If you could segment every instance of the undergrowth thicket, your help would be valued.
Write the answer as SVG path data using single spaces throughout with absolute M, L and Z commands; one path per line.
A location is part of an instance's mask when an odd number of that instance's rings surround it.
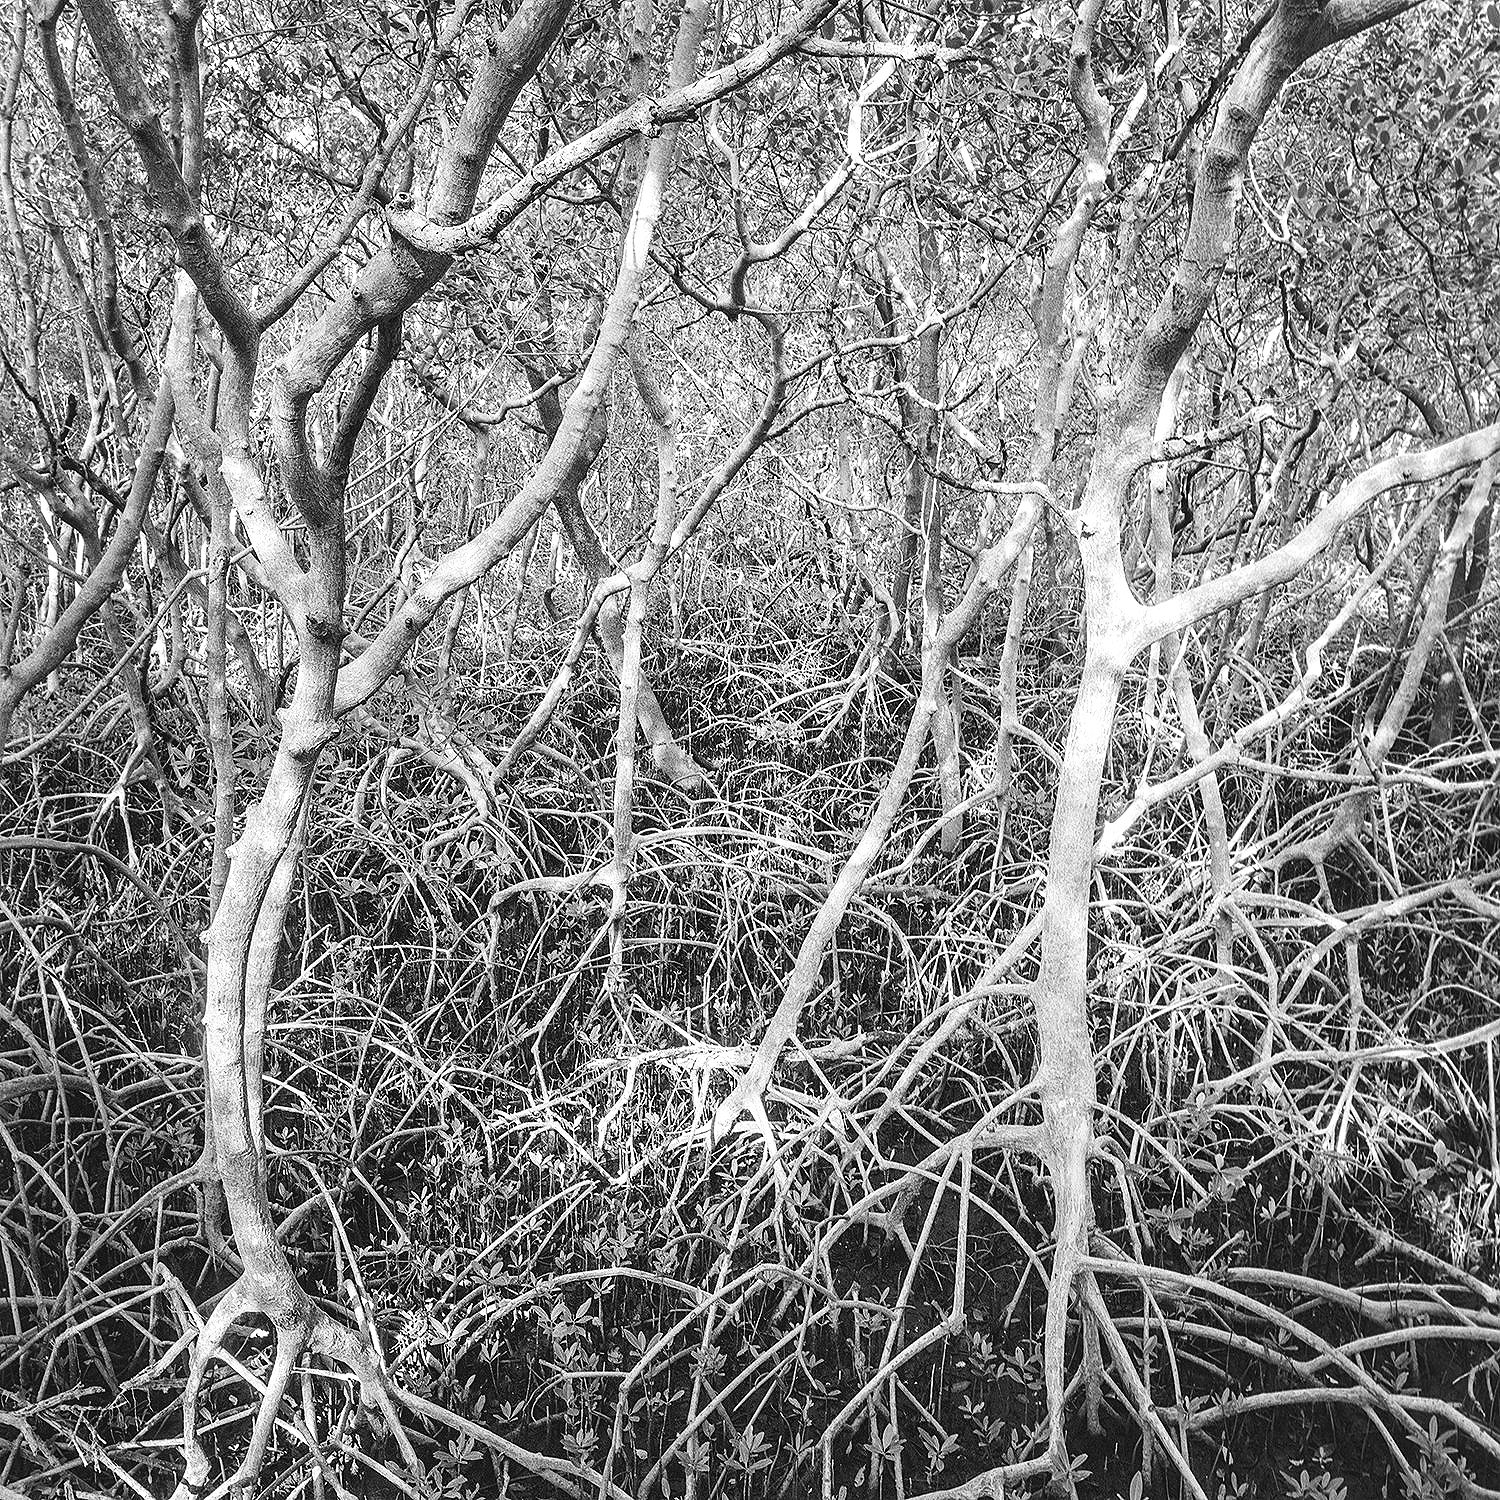
M 701 796 L 643 781 L 623 983 L 608 984 L 607 892 L 556 880 L 609 862 L 612 680 L 592 655 L 539 750 L 522 760 L 485 817 L 431 764 L 354 725 L 329 763 L 276 984 L 266 1095 L 273 1200 L 303 1285 L 373 1332 L 403 1385 L 538 1452 L 569 1455 L 640 1496 L 904 1495 L 1025 1453 L 1045 1415 L 1039 1360 L 1048 1192 L 1031 1159 L 984 1152 L 984 1130 L 1033 1072 L 1026 959 L 998 974 L 993 962 L 1035 911 L 1053 771 L 1042 746 L 1061 742 L 1069 698 L 1024 688 L 1017 785 L 1002 806 L 986 773 L 998 712 L 998 641 L 976 636 L 960 655 L 972 820 L 957 856 L 938 852 L 936 791 L 924 774 L 839 938 L 770 1101 L 774 1141 L 749 1124 L 709 1155 L 702 1132 L 763 1026 L 802 931 L 862 826 L 911 713 L 913 686 L 884 672 L 850 688 L 864 627 L 819 628 L 821 601 L 774 570 L 724 579 L 652 615 L 649 654 L 669 714 L 712 781 Z M 1151 1252 L 1157 1275 L 1102 1282 L 1114 1316 L 1209 1488 L 1221 1495 L 1441 1495 L 1500 1478 L 1483 1419 L 1500 1400 L 1495 1101 L 1500 966 L 1493 901 L 1464 876 L 1500 860 L 1494 759 L 1481 729 L 1434 756 L 1408 743 L 1363 841 L 1316 868 L 1277 855 L 1327 817 L 1389 663 L 1370 650 L 1325 664 L 1327 693 L 1222 778 L 1237 871 L 1238 970 L 1217 962 L 1197 804 L 1187 795 L 1148 813 L 1098 866 L 1094 1025 L 1109 1154 L 1096 1167 L 1102 1243 Z M 98 797 L 99 734 L 10 769 L 0 831 L 7 1051 L 0 1065 L 0 1133 L 14 1166 L 0 1218 L 0 1383 L 33 1399 L 0 1415 L 15 1439 L 0 1482 L 25 1494 L 165 1494 L 175 1480 L 178 1349 L 233 1266 L 211 1248 L 193 1180 L 202 1104 L 196 1056 L 209 821 L 190 763 L 168 801 L 146 782 Z M 282 1434 L 264 1493 L 414 1493 L 338 1386 L 319 1385 L 321 1465 Z M 452 668 L 456 738 L 499 758 L 562 656 L 558 633 L 522 621 L 509 690 L 492 689 L 467 637 Z M 1078 1440 L 1083 1494 L 1172 1489 L 1126 1395 L 1108 1383 L 1095 1434 Z M 535 1482 L 459 1429 L 420 1445 L 433 1495 L 531 1494 Z M 1160 736 L 1139 694 L 1125 708 L 1103 803 L 1125 807 Z M 268 1347 L 249 1332 L 209 1409 L 228 1452 Z M 1293 680 L 1298 621 L 1276 616 L 1263 658 L 1288 664 L 1282 683 L 1227 677 L 1220 693 L 1279 698 Z M 1371 1378 L 1394 1396 L 1366 1411 L 1353 1403 Z M 1358 912 L 1413 891 L 1365 931 Z M 1470 675 L 1493 703 L 1494 660 Z

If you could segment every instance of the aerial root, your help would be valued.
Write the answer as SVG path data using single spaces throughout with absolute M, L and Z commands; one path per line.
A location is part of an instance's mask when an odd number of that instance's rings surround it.
M 420 1472 L 420 1463 L 402 1422 L 393 1397 L 393 1385 L 370 1343 L 320 1309 L 316 1309 L 316 1322 L 309 1336 L 309 1345 L 315 1352 L 341 1364 L 353 1374 L 358 1382 L 362 1405 L 379 1411 L 397 1445 L 404 1462 L 412 1472 Z
M 1042 1154 L 1053 1184 L 1056 1248 L 1048 1286 L 1044 1330 L 1043 1367 L 1048 1413 L 1048 1454 L 1051 1464 L 1053 1489 L 1062 1494 L 1073 1493 L 1065 1431 L 1067 1389 L 1066 1356 L 1069 1303 L 1086 1251 L 1093 1218 L 1088 1170 L 1095 1148 L 1091 1106 L 1066 1097 L 1046 1101 L 1045 1148 Z M 1085 1333 L 1085 1373 L 1090 1427 L 1094 1428 L 1099 1417 L 1101 1365 L 1097 1347 Z
M 379 1410 L 411 1473 L 420 1472 L 421 1466 L 392 1399 L 389 1379 L 369 1343 L 304 1296 L 297 1298 L 291 1311 L 269 1308 L 244 1275 L 222 1295 L 198 1335 L 184 1391 L 183 1441 L 184 1475 L 171 1500 L 216 1500 L 224 1495 L 251 1494 L 264 1466 L 280 1409 L 299 1359 L 310 1352 L 342 1365 L 356 1378 L 362 1406 Z M 235 1325 L 252 1314 L 264 1317 L 272 1325 L 275 1341 L 274 1363 L 258 1402 L 248 1449 L 235 1472 L 209 1492 L 211 1461 L 198 1433 L 204 1378 L 213 1358 L 224 1355 L 224 1342 Z M 304 1436 L 315 1443 L 311 1430 Z
M 1070 1078 L 1060 1086 L 1040 1074 L 1011 1096 L 980 1125 L 908 1168 L 902 1179 L 882 1191 L 895 1194 L 892 1206 L 879 1211 L 869 1205 L 883 1193 L 868 1194 L 852 1206 L 848 1222 L 875 1225 L 902 1242 L 914 1254 L 903 1220 L 918 1191 L 956 1150 L 1001 1149 L 1033 1153 L 1045 1166 L 1053 1186 L 1056 1246 L 1048 1282 L 1043 1347 L 1043 1370 L 1047 1407 L 1046 1456 L 1012 1469 L 996 1470 L 949 1491 L 934 1491 L 932 1495 L 977 1496 L 989 1482 L 1047 1474 L 1049 1494 L 1076 1495 L 1066 1431 L 1069 1399 L 1081 1386 L 1088 1432 L 1097 1436 L 1102 1432 L 1103 1387 L 1107 1382 L 1135 1407 L 1145 1430 L 1158 1440 L 1182 1473 L 1188 1493 L 1200 1494 L 1185 1457 L 1151 1406 L 1086 1264 L 1094 1216 L 1089 1172 L 1091 1161 L 1103 1154 L 1103 1144 L 1094 1131 L 1095 1102 Z M 752 1063 L 719 1108 L 709 1132 L 710 1150 L 748 1113 L 765 1146 L 769 1164 L 775 1170 L 781 1154 L 764 1103 L 765 1076 Z M 1025 1097 L 1041 1095 L 1043 1119 L 1037 1124 L 1000 1124 L 995 1116 Z M 1076 1378 L 1069 1382 L 1067 1336 L 1077 1290 L 1083 1352 Z M 1111 1365 L 1124 1365 L 1117 1380 L 1110 1376 Z M 763 1042 L 755 1061 L 762 1062 L 768 1050 Z
M 1166 1454 L 1181 1477 L 1185 1492 L 1196 1500 L 1208 1500 L 1191 1467 L 1188 1454 L 1166 1428 L 1130 1358 L 1128 1350 L 1108 1308 L 1094 1273 L 1083 1264 L 1087 1249 L 1085 1229 L 1064 1244 L 1060 1216 L 1058 1248 L 1049 1282 L 1044 1362 L 1048 1401 L 1049 1442 L 1048 1447 L 1049 1493 L 1059 1496 L 1076 1495 L 1065 1439 L 1066 1401 L 1073 1387 L 1065 1384 L 1065 1348 L 1068 1304 L 1076 1284 L 1083 1340 L 1082 1380 L 1088 1429 L 1093 1436 L 1102 1434 L 1102 1389 L 1106 1380 L 1133 1408 L 1144 1436 L 1149 1435 Z
M 232 1495 L 241 1485 L 249 1491 L 262 1470 L 274 1428 L 277 1415 L 297 1360 L 307 1347 L 307 1335 L 301 1331 L 277 1328 L 275 1360 L 258 1408 L 249 1446 L 240 1466 L 227 1482 L 227 1489 Z
M 1208 1500 L 1192 1470 L 1189 1455 L 1168 1430 L 1157 1411 L 1109 1311 L 1095 1273 L 1085 1268 L 1079 1282 L 1087 1338 L 1091 1332 L 1096 1358 L 1100 1353 L 1100 1336 L 1108 1346 L 1113 1369 L 1123 1393 L 1133 1406 L 1144 1436 L 1147 1432 L 1166 1454 L 1182 1478 L 1185 1491 L 1196 1500 Z M 1104 1371 L 1101 1357 L 1100 1374 Z
M 199 1331 L 184 1392 L 183 1477 L 171 1500 L 220 1500 L 233 1496 L 250 1497 L 265 1466 L 280 1411 L 301 1357 L 308 1353 L 347 1369 L 357 1382 L 362 1407 L 379 1412 L 410 1474 L 420 1474 L 423 1467 L 407 1434 L 398 1407 L 456 1429 L 568 1495 L 596 1492 L 612 1500 L 630 1500 L 623 1490 L 577 1462 L 539 1456 L 396 1385 L 387 1374 L 372 1343 L 357 1330 L 349 1328 L 305 1296 L 298 1296 L 290 1308 L 270 1308 L 244 1275 L 224 1293 Z M 250 1316 L 261 1316 L 271 1324 L 275 1341 L 274 1362 L 258 1401 L 246 1453 L 233 1473 L 210 1489 L 211 1460 L 198 1434 L 205 1373 L 215 1356 L 228 1358 L 223 1344 L 235 1325 Z M 304 1422 L 294 1424 L 317 1464 L 324 1462 L 312 1425 L 312 1409 L 304 1391 Z
M 555 1458 L 532 1452 L 422 1397 L 394 1387 L 395 1398 L 416 1415 L 457 1431 L 489 1449 L 502 1460 L 513 1464 L 569 1496 L 591 1495 L 606 1500 L 631 1500 L 630 1494 L 604 1475 L 578 1460 Z
M 1086 1417 L 1089 1433 L 1097 1437 L 1103 1434 L 1101 1413 L 1104 1367 L 1100 1339 L 1100 1328 L 1097 1318 L 1084 1314 L 1083 1323 Z
M 250 1309 L 250 1301 L 242 1280 L 233 1284 L 221 1298 L 198 1334 L 184 1390 L 183 1448 L 184 1475 L 173 1496 L 173 1500 L 190 1500 L 202 1494 L 209 1478 L 210 1459 L 197 1434 L 199 1404 L 204 1376 L 211 1359 L 222 1350 L 223 1343 L 233 1325 Z

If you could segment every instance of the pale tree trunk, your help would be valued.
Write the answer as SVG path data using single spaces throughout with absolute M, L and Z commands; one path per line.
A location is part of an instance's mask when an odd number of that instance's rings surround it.
M 1429 736 L 1429 748 L 1440 749 L 1455 739 L 1458 708 L 1464 697 L 1464 663 L 1473 614 L 1479 603 L 1488 568 L 1491 544 L 1493 508 L 1485 508 L 1475 524 L 1467 557 L 1456 560 L 1454 577 L 1447 608 L 1447 624 L 1443 647 L 1444 657 L 1439 669 Z
M 634 379 L 656 434 L 658 474 L 657 499 L 651 533 L 640 560 L 628 570 L 631 581 L 623 630 L 615 747 L 616 760 L 612 815 L 614 854 L 606 879 L 611 891 L 609 976 L 606 985 L 613 993 L 623 989 L 625 982 L 624 950 L 627 900 L 634 853 L 633 812 L 636 737 L 648 688 L 641 667 L 643 631 L 652 582 L 666 554 L 676 519 L 678 488 L 678 401 L 662 390 L 633 344 L 630 353 Z
M 943 430 L 937 416 L 942 387 L 940 382 L 941 325 L 924 328 L 918 337 L 918 383 L 907 409 L 915 422 L 908 512 L 915 498 L 917 534 L 922 556 L 922 617 L 921 640 L 924 682 L 935 676 L 931 730 L 940 798 L 940 848 L 945 855 L 955 854 L 963 843 L 961 698 L 955 691 L 951 665 L 958 648 L 957 642 L 945 648 L 938 645 L 945 605 L 942 565 L 945 539 L 943 490 L 938 471 Z M 921 288 L 929 314 L 947 290 L 936 237 L 923 216 L 918 216 L 918 241 Z
M 1094 83 L 1091 62 L 1094 30 L 1102 5 L 1095 3 L 1084 6 L 1075 32 L 1070 94 L 1082 131 L 1082 177 L 1071 212 L 1058 229 L 1046 258 L 1031 315 L 1038 342 L 1027 478 L 1052 499 L 1059 426 L 1066 413 L 1062 395 L 1064 364 L 1070 346 L 1069 309 L 1076 299 L 1072 284 L 1079 253 L 1107 183 L 1108 110 Z M 1007 808 L 1012 786 L 1015 738 L 1021 725 L 1017 699 L 1020 655 L 1031 596 L 1037 542 L 1029 535 L 1013 576 L 1001 661 L 1001 720 L 996 749 L 996 785 Z M 1044 511 L 1042 532 L 1048 577 L 1057 576 L 1056 545 L 1049 513 Z
M 1046 333 L 1039 365 L 1031 479 L 1020 485 L 987 483 L 984 489 L 1022 497 L 1006 535 L 984 548 L 972 571 L 963 598 L 923 642 L 921 691 L 892 772 L 855 847 L 808 928 L 750 1066 L 715 1113 L 711 1130 L 714 1139 L 723 1139 L 747 1112 L 769 1139 L 763 1098 L 780 1056 L 795 1037 L 802 1009 L 815 990 L 826 953 L 848 908 L 885 845 L 917 767 L 938 715 L 950 711 L 945 689 L 950 654 L 978 620 L 1002 578 L 1024 556 L 1029 558 L 1031 540 L 1050 488 L 1042 475 L 1050 475 L 1058 410 L 1058 391 L 1066 340 L 1062 323 L 1069 281 L 1086 228 L 1105 185 L 1103 105 L 1094 89 L 1086 55 L 1101 0 L 1096 0 L 1079 33 L 1085 37 L 1085 59 L 1074 80 L 1074 100 L 1086 125 L 1088 163 L 1073 212 L 1060 229 L 1048 258 L 1037 322 Z M 1025 589 L 1013 589 L 1004 670 L 1015 673 L 1025 606 Z M 895 327 L 889 264 L 881 263 L 885 278 L 875 291 L 875 310 L 883 332 Z M 1002 716 L 1002 744 L 1007 751 L 1015 728 L 1013 699 L 1010 736 Z M 892 619 L 898 630 L 905 616 L 896 611 Z M 937 345 L 932 344 L 935 394 Z M 893 585 L 902 577 L 899 565 Z
M 447 601 L 505 559 L 545 511 L 586 439 L 640 298 L 683 118 L 773 66 L 815 31 L 836 0 L 809 0 L 769 42 L 698 81 L 696 64 L 711 11 L 705 0 L 691 0 L 680 19 L 665 96 L 677 111 L 654 134 L 625 231 L 618 269 L 590 359 L 566 404 L 559 432 L 528 482 L 487 527 L 444 557 L 411 588 L 355 659 L 340 667 L 345 637 L 345 490 L 354 449 L 399 343 L 401 315 L 445 275 L 457 253 L 491 241 L 546 187 L 576 169 L 569 144 L 535 166 L 518 192 L 501 192 L 477 215 L 473 211 L 483 173 L 513 104 L 561 33 L 569 0 L 525 5 L 491 41 L 462 111 L 442 149 L 425 217 L 394 206 L 387 212 L 393 244 L 374 255 L 297 337 L 277 370 L 271 412 L 283 483 L 305 529 L 307 566 L 302 565 L 269 507 L 250 441 L 250 401 L 262 332 L 292 309 L 354 231 L 381 177 L 421 112 L 467 12 L 451 15 L 398 119 L 392 122 L 344 226 L 261 311 L 252 313 L 227 277 L 193 189 L 203 136 L 196 40 L 197 7 L 186 2 L 170 11 L 173 77 L 184 127 L 181 160 L 167 139 L 128 37 L 110 0 L 79 0 L 79 7 L 145 171 L 153 207 L 176 244 L 179 260 L 223 335 L 225 371 L 217 467 L 264 574 L 294 626 L 300 651 L 297 683 L 264 792 L 248 812 L 210 933 L 206 1031 L 214 1150 L 244 1271 L 201 1332 L 189 1379 L 184 1430 L 185 1496 L 205 1484 L 209 1462 L 197 1435 L 197 1403 L 206 1366 L 240 1316 L 260 1311 L 276 1326 L 276 1363 L 258 1407 L 246 1458 L 229 1484 L 250 1485 L 261 1467 L 287 1383 L 301 1352 L 309 1347 L 350 1367 L 366 1398 L 380 1404 L 408 1463 L 415 1466 L 374 1349 L 303 1294 L 275 1237 L 260 1140 L 262 1049 L 269 986 L 297 869 L 319 755 L 344 715 L 361 707 L 399 670 L 417 637 Z M 337 424 L 327 463 L 313 459 L 308 436 L 311 405 L 367 333 L 378 341 Z M 590 138 L 597 152 L 625 142 L 642 129 L 639 111 L 625 110 Z M 578 1466 L 535 1457 L 493 1434 L 486 1437 L 512 1460 L 539 1473 Z M 402 1395 L 407 1405 L 435 1410 L 414 1396 Z
M 1067 1466 L 1063 1403 L 1067 1305 L 1093 1226 L 1087 1167 L 1093 1153 L 1097 1086 L 1088 1022 L 1089 895 L 1100 792 L 1123 672 L 1140 651 L 1205 613 L 1222 594 L 1233 604 L 1265 569 L 1241 569 L 1232 587 L 1220 579 L 1145 610 L 1134 601 L 1125 573 L 1121 545 L 1125 504 L 1132 480 L 1151 455 L 1165 392 L 1211 301 L 1231 246 L 1246 160 L 1255 135 L 1286 79 L 1317 50 L 1402 8 L 1358 6 L 1316 9 L 1300 0 L 1282 0 L 1242 60 L 1219 108 L 1199 171 L 1184 249 L 1165 293 L 1146 327 L 1118 394 L 1101 414 L 1101 430 L 1075 522 L 1083 566 L 1086 646 L 1080 691 L 1072 713 L 1049 844 L 1038 976 L 1034 991 L 1045 1162 L 1054 1187 L 1057 1249 L 1050 1281 L 1044 1355 L 1054 1476 L 1061 1482 Z M 1098 3 L 1088 3 L 1080 14 L 1073 45 L 1073 86 L 1101 174 L 1104 158 L 1097 144 L 1107 133 L 1108 111 L 1094 84 L 1091 62 Z M 1314 535 L 1337 528 L 1338 510 L 1323 514 Z M 1091 1370 L 1091 1406 L 1098 1376 Z
M 1215 910 L 1213 920 L 1218 964 L 1226 975 L 1233 971 L 1232 917 L 1222 904 L 1232 879 L 1229 837 L 1218 772 L 1208 769 L 1199 782 L 1199 796 L 1209 850 L 1209 890 Z M 1194 764 L 1204 764 L 1212 752 L 1187 667 L 1185 641 L 1175 631 L 1151 648 L 1146 715 L 1148 722 L 1154 717 L 1149 707 L 1160 662 L 1166 660 L 1167 683 L 1182 727 L 1186 754 Z M 1166 461 L 1150 466 L 1148 521 L 1153 554 L 1153 602 L 1163 602 L 1172 592 L 1173 539 L 1170 470 Z M 1164 393 L 1156 430 L 1156 443 L 1165 443 L 1174 435 L 1187 362 L 1185 356 Z
M 909 603 L 912 583 L 920 560 L 926 561 L 931 555 L 930 526 L 934 518 L 931 491 L 936 482 L 930 472 L 936 408 L 939 391 L 939 362 L 942 327 L 936 324 L 926 327 L 917 335 L 916 370 L 908 372 L 904 358 L 896 360 L 898 375 L 903 385 L 900 407 L 909 456 L 904 485 L 903 525 L 890 590 L 903 630 L 909 629 Z M 919 232 L 926 293 L 935 295 L 930 232 Z M 910 300 L 907 313 L 914 318 L 922 316 L 915 299 Z M 881 259 L 889 283 L 892 274 Z
M 1044 1342 L 1044 1365 L 1050 1424 L 1049 1448 L 1056 1473 L 1066 1464 L 1064 1409 L 1066 1329 L 1070 1291 L 1094 1221 L 1087 1169 L 1093 1152 L 1097 1087 L 1086 1000 L 1092 858 L 1101 786 L 1125 664 L 1119 649 L 1122 622 L 1100 618 L 1090 632 L 1089 646 L 1064 752 L 1052 820 L 1040 936 L 1042 956 L 1032 996 L 1038 1039 L 1036 1085 L 1042 1107 L 1044 1158 L 1054 1190 L 1056 1256 L 1049 1285 Z
M 214 1158 L 243 1272 L 206 1324 L 185 1396 L 184 1445 L 187 1461 L 183 1494 L 207 1483 L 210 1461 L 197 1436 L 198 1395 L 207 1358 L 234 1322 L 249 1311 L 268 1317 L 277 1333 L 276 1360 L 237 1479 L 249 1483 L 260 1470 L 285 1390 L 296 1361 L 307 1348 L 347 1366 L 358 1378 L 363 1399 L 382 1408 L 409 1466 L 416 1458 L 400 1426 L 373 1350 L 312 1302 L 295 1277 L 278 1238 L 266 1191 L 262 1106 L 265 1024 L 271 981 L 297 873 L 319 754 L 338 731 L 331 704 L 340 661 L 337 634 L 312 628 L 304 634 L 296 688 L 283 718 L 281 741 L 262 796 L 250 810 L 234 848 L 223 895 L 209 933 L 205 1057 Z

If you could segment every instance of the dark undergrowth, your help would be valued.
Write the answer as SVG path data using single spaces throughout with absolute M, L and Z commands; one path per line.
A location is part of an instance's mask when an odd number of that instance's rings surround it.
M 964 650 L 967 831 L 956 855 L 937 851 L 938 788 L 924 771 L 879 866 L 851 911 L 769 1101 L 774 1142 L 750 1125 L 709 1151 L 704 1129 L 769 1015 L 798 944 L 890 769 L 914 692 L 899 670 L 850 686 L 862 639 L 813 632 L 769 579 L 652 623 L 650 659 L 666 709 L 713 783 L 698 797 L 642 777 L 623 986 L 607 982 L 606 894 L 587 885 L 560 896 L 545 882 L 608 862 L 613 684 L 591 658 L 544 738 L 479 816 L 448 777 L 354 725 L 329 755 L 276 989 L 266 1097 L 273 1194 L 295 1269 L 315 1295 L 372 1330 L 402 1384 L 534 1451 L 572 1456 L 639 1496 L 908 1496 L 1032 1453 L 1045 1416 L 1040 1359 L 1050 1194 L 1031 1158 L 952 1147 L 993 1119 L 1032 1074 L 1026 958 L 976 996 L 994 958 L 1037 908 L 1052 769 L 1026 740 L 1009 802 L 991 796 L 999 639 L 976 639 Z M 1495 1113 L 1500 951 L 1481 873 L 1497 863 L 1495 763 L 1477 733 L 1438 758 L 1404 745 L 1364 842 L 1317 869 L 1275 856 L 1328 814 L 1359 718 L 1380 687 L 1335 679 L 1328 696 L 1223 776 L 1236 860 L 1234 965 L 1217 962 L 1200 811 L 1189 795 L 1147 813 L 1100 864 L 1096 883 L 1095 1034 L 1108 1150 L 1095 1169 L 1100 1248 L 1159 1267 L 1158 1279 L 1099 1277 L 1120 1334 L 1208 1495 L 1434 1496 L 1500 1482 L 1500 1465 L 1475 1432 L 1500 1404 Z M 0 1133 L 12 1168 L 0 1221 L 1 1494 L 166 1496 L 176 1482 L 183 1345 L 234 1270 L 210 1253 L 191 1171 L 201 1149 L 196 1061 L 209 818 L 186 713 L 163 702 L 158 719 L 180 784 L 108 790 L 121 734 L 65 740 L 7 772 L 2 821 Z M 539 1485 L 461 1431 L 418 1433 L 425 1490 L 334 1381 L 305 1385 L 324 1443 L 321 1469 L 289 1428 L 277 1440 L 264 1494 L 523 1496 Z M 1081 1393 L 1073 1416 L 1080 1494 L 1183 1494 L 1123 1389 L 1107 1379 L 1094 1433 Z M 498 760 L 562 657 L 556 636 L 522 629 L 515 657 L 524 687 L 500 692 L 475 658 L 455 664 L 452 715 L 461 739 Z M 264 1370 L 270 1340 L 250 1330 L 216 1373 L 214 1444 L 226 1464 L 247 1435 L 245 1374 Z M 1127 805 L 1154 733 L 1139 694 L 1125 705 L 1105 805 Z M 1059 745 L 1070 702 L 1061 692 L 1022 701 L 1027 728 Z M 1243 719 L 1230 672 L 1214 706 L 1225 732 Z M 252 778 L 265 735 L 245 727 L 241 755 Z M 922 1052 L 960 1002 L 964 1023 Z M 1427 1314 L 1458 1309 L 1463 1337 Z

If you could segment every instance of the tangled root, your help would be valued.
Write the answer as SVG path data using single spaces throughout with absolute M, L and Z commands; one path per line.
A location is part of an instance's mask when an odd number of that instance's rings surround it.
M 357 1380 L 362 1406 L 379 1411 L 410 1470 L 420 1471 L 419 1461 L 397 1413 L 390 1382 L 370 1342 L 329 1315 L 304 1294 L 295 1299 L 291 1307 L 273 1307 L 269 1299 L 260 1295 L 248 1276 L 242 1275 L 221 1297 L 198 1335 L 184 1391 L 183 1455 L 185 1472 L 171 1500 L 210 1500 L 223 1495 L 250 1494 L 263 1468 L 281 1404 L 299 1359 L 308 1352 L 346 1368 Z M 214 1357 L 225 1355 L 225 1341 L 237 1323 L 257 1314 L 271 1324 L 275 1339 L 275 1359 L 258 1403 L 248 1449 L 236 1470 L 212 1491 L 208 1491 L 212 1461 L 197 1432 L 204 1377 Z M 315 1433 L 301 1433 L 319 1460 Z

